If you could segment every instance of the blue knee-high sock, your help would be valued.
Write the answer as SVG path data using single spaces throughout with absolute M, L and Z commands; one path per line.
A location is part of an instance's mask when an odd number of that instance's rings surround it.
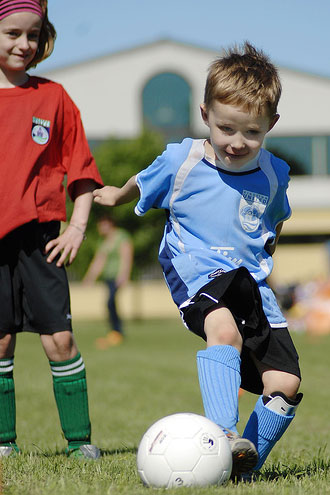
M 263 395 L 258 400 L 244 430 L 243 437 L 248 439 L 253 442 L 257 449 L 259 457 L 259 461 L 254 470 L 258 470 L 261 468 L 270 452 L 276 443 L 283 435 L 293 419 L 295 414 L 286 416 L 285 416 L 274 411 L 266 407 L 263 402 Z
M 210 419 L 221 427 L 229 429 L 237 433 L 236 425 L 238 421 L 238 394 L 241 381 L 240 372 L 240 365 L 241 361 L 239 351 L 234 347 L 227 345 L 216 345 L 208 348 L 197 353 L 197 364 L 199 380 L 203 403 L 206 417 Z

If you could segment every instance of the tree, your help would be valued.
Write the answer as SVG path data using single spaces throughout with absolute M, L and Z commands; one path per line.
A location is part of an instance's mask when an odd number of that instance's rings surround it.
M 96 227 L 96 219 L 108 212 L 119 226 L 127 230 L 131 234 L 134 247 L 134 261 L 133 278 L 138 278 L 148 266 L 157 264 L 158 249 L 164 226 L 164 212 L 156 210 L 151 210 L 142 218 L 134 214 L 135 202 L 112 209 L 94 204 L 91 211 L 87 233 L 87 238 L 81 246 L 77 259 L 70 269 L 69 274 L 71 279 L 79 280 L 84 275 L 100 241 Z M 97 147 L 93 153 L 104 183 L 121 187 L 130 177 L 149 165 L 164 150 L 164 142 L 161 135 L 145 130 L 139 138 L 128 140 L 109 139 Z M 68 205 L 69 214 L 71 214 L 72 206 L 71 201 Z

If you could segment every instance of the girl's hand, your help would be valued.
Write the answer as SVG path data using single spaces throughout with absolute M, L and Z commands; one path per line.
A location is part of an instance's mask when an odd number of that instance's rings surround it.
M 59 258 L 56 262 L 56 266 L 61 267 L 68 258 L 67 265 L 69 265 L 73 262 L 82 243 L 85 237 L 83 230 L 79 228 L 69 224 L 65 231 L 60 235 L 56 238 L 48 242 L 45 248 L 45 253 L 50 255 L 46 258 L 48 263 L 52 263 L 56 257 L 60 254 Z
M 120 188 L 113 186 L 106 186 L 100 189 L 95 189 L 93 192 L 94 202 L 98 203 L 105 206 L 116 206 L 120 204 L 121 192 L 121 188 Z

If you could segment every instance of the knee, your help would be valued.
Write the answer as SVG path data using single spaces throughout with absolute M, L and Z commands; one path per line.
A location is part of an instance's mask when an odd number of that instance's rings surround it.
M 14 355 L 16 339 L 16 335 L 14 334 L 4 333 L 0 333 L 0 359 L 3 359 L 10 358 Z
M 73 336 L 71 332 L 57 332 L 52 335 L 53 338 L 53 342 L 55 346 L 58 350 L 69 351 L 73 347 L 74 343 L 74 341 Z
M 242 348 L 242 338 L 234 319 L 227 308 L 220 308 L 213 311 L 206 316 L 204 328 L 207 339 L 208 346 L 219 345 L 230 345 L 236 348 L 240 353 Z
M 264 389 L 264 395 L 269 395 L 275 391 L 281 392 L 291 399 L 295 399 L 299 389 L 301 380 L 295 375 L 283 372 L 273 370 L 270 372 L 264 373 L 263 377 Z
M 282 388 L 283 388 L 283 392 L 288 398 L 295 399 L 299 389 L 301 381 L 300 378 L 295 375 L 290 375 L 286 378 L 285 383 Z
M 43 346 L 47 355 L 50 360 L 55 361 L 63 361 L 71 359 L 77 355 L 78 349 L 74 340 L 73 335 L 70 331 L 66 331 L 62 332 L 57 332 L 51 335 L 42 335 L 41 337 Z

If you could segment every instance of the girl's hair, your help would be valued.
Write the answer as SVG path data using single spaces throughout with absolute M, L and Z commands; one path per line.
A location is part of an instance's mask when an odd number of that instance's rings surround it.
M 56 32 L 55 28 L 48 18 L 48 11 L 47 6 L 48 0 L 37 0 L 42 8 L 43 14 L 43 20 L 39 38 L 39 42 L 37 51 L 35 56 L 33 60 L 28 64 L 27 69 L 37 66 L 39 63 L 50 56 L 53 50 L 56 37 Z
M 281 84 L 276 67 L 272 64 L 267 56 L 260 50 L 258 50 L 247 41 L 240 47 L 235 46 L 224 51 L 223 55 L 212 63 L 209 70 L 205 88 L 204 101 L 207 109 L 215 99 L 221 103 L 244 107 L 244 109 L 257 115 L 262 113 L 266 110 L 271 117 L 277 113 L 277 107 L 281 92 Z

